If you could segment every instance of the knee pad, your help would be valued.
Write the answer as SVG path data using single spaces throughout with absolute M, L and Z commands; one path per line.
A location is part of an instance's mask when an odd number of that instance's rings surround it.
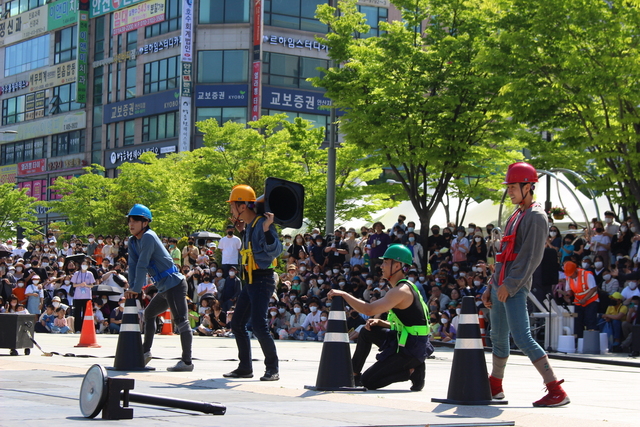
M 175 326 L 177 326 L 177 329 L 180 334 L 187 332 L 191 333 L 191 329 L 188 321 L 184 320 L 186 321 L 181 322 Z

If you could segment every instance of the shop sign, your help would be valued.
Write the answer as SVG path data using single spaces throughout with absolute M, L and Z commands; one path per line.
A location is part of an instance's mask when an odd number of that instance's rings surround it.
M 47 169 L 46 170 L 47 163 L 46 159 L 41 159 L 19 163 L 17 165 L 17 175 L 20 176 L 30 175 L 37 174 L 46 173 Z
M 233 107 L 240 106 L 247 107 L 249 98 L 248 85 L 244 84 L 235 84 L 231 85 L 196 85 L 196 107 Z
M 142 117 L 179 110 L 179 91 L 173 90 L 145 96 L 110 104 L 104 105 L 103 124 L 107 124 Z

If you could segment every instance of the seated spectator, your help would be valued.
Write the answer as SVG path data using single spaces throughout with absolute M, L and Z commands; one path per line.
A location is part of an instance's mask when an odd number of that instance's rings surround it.
M 54 324 L 51 328 L 51 333 L 60 333 L 62 334 L 73 333 L 67 323 L 67 319 L 65 317 L 65 311 L 59 306 L 55 311 L 57 316 L 54 320 Z
M 602 283 L 602 290 L 608 294 L 608 295 L 612 295 L 613 293 L 618 292 L 620 287 L 617 279 L 612 277 L 611 273 L 609 269 L 604 269 L 602 273 L 603 282 Z
M 288 338 L 291 339 L 297 339 L 302 330 L 302 326 L 304 323 L 306 318 L 306 314 L 302 312 L 302 303 L 298 301 L 293 303 L 293 315 L 292 313 L 289 319 Z
M 621 343 L 621 347 L 626 350 L 631 350 L 631 345 L 633 337 L 632 330 L 634 325 L 640 325 L 638 313 L 640 305 L 640 296 L 633 296 L 631 302 L 628 307 L 627 316 L 625 320 L 622 324 L 622 329 L 624 341 Z M 636 357 L 639 355 L 637 351 L 631 353 L 629 357 Z
M 319 302 L 313 298 L 308 304 L 310 313 L 306 317 L 304 321 L 301 326 L 301 333 L 298 334 L 298 340 L 304 340 L 314 341 L 317 339 L 316 324 L 320 322 L 321 312 L 319 309 Z
M 440 330 L 441 338 L 441 342 L 455 342 L 456 338 L 456 332 L 455 328 L 451 323 L 451 316 L 448 311 L 443 311 L 442 313 L 440 322 L 442 326 Z
M 623 299 L 623 305 L 629 305 L 633 296 L 640 296 L 640 290 L 638 290 L 637 283 L 635 280 L 628 280 L 624 288 L 621 292 Z
M 613 346 L 611 350 L 613 352 L 621 352 L 622 350 L 621 346 L 622 336 L 622 323 L 627 317 L 628 308 L 622 304 L 623 297 L 618 291 L 610 296 L 610 305 L 606 312 L 601 318 L 606 322 L 602 324 L 600 326 L 601 333 L 604 329 L 608 333 L 610 338 L 613 338 Z M 606 327 L 607 323 L 611 326 Z
M 120 327 L 122 323 L 123 315 L 125 304 L 125 299 L 124 297 L 119 300 L 118 305 L 111 313 L 109 317 L 109 324 L 108 329 L 110 333 L 114 334 L 118 334 L 120 330 Z
M 94 325 L 96 329 L 96 333 L 101 334 L 108 328 L 109 324 L 109 320 L 105 318 L 101 309 L 102 305 L 104 305 L 102 298 L 94 298 L 93 302 L 94 318 Z
M 35 332 L 45 332 L 43 333 L 51 332 L 56 316 L 54 311 L 55 309 L 53 305 L 48 305 L 45 310 L 40 317 L 38 322 L 35 328 Z
M 188 305 L 188 316 L 191 330 L 196 333 L 196 329 L 199 324 L 200 320 L 200 316 L 197 310 L 198 310 L 197 306 L 195 303 L 191 302 Z
M 440 322 L 440 316 L 438 311 L 430 312 L 430 341 L 440 341 L 442 338 L 440 332 L 442 325 Z
M 357 339 L 361 330 L 365 326 L 366 321 L 362 315 L 352 308 L 347 319 L 347 328 L 349 336 L 350 341 L 357 342 Z

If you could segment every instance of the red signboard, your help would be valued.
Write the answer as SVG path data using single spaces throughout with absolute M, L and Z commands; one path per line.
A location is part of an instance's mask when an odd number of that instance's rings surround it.
M 41 159 L 37 160 L 19 163 L 18 164 L 17 176 L 22 176 L 35 174 L 42 173 L 46 173 L 46 163 L 47 165 L 46 159 Z
M 252 74 L 251 97 L 251 121 L 259 120 L 261 113 L 260 97 L 261 79 L 261 61 L 254 61 L 253 64 Z
M 254 50 L 256 46 L 261 46 L 262 42 L 262 20 L 263 0 L 254 0 L 253 38 L 253 42 Z

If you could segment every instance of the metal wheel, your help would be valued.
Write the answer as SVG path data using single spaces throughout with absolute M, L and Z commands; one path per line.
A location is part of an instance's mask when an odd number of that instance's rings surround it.
M 104 367 L 95 363 L 86 373 L 82 383 L 79 398 L 80 409 L 84 417 L 91 418 L 95 418 L 103 408 L 107 398 L 107 382 L 108 374 Z

